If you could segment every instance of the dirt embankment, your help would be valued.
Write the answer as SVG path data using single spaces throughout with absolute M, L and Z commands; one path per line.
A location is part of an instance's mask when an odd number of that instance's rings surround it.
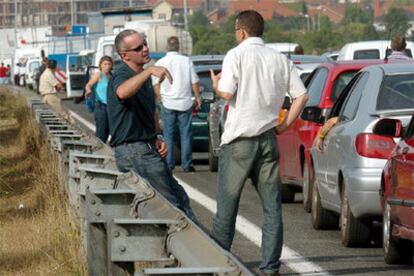
M 59 184 L 57 174 L 57 163 L 47 146 L 46 142 L 42 140 L 38 126 L 31 116 L 24 98 L 11 95 L 4 87 L 0 87 L 0 275 L 85 275 L 85 265 L 80 252 L 79 230 L 71 222 L 67 212 L 67 196 L 63 189 L 63 185 Z

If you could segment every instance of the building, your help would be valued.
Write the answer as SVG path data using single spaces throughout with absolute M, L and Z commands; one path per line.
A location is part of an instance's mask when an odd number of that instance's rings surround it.
M 88 14 L 92 12 L 98 12 L 102 9 L 109 8 L 115 8 L 128 7 L 130 3 L 134 7 L 138 7 L 146 4 L 147 0 L 58 0 L 52 0 L 48 1 L 42 0 L 0 0 L 0 28 L 7 28 L 37 26 L 53 26 L 54 35 L 64 31 L 66 25 L 81 24 L 88 24 Z

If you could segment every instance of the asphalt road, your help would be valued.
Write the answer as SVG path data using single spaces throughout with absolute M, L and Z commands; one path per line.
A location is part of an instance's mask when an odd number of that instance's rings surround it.
M 340 230 L 331 230 L 317 231 L 312 228 L 310 215 L 303 210 L 300 195 L 297 193 L 295 203 L 289 204 L 283 204 L 284 232 L 284 245 L 298 253 L 308 261 L 322 268 L 321 272 L 309 271 L 303 275 L 321 275 L 325 274 L 338 275 L 414 275 L 414 267 L 405 265 L 387 265 L 383 260 L 382 248 L 378 241 L 381 234 L 381 228 L 380 224 L 375 230 L 377 236 L 373 235 L 373 241 L 370 245 L 363 248 L 344 248 L 340 241 Z M 207 158 L 207 153 L 194 153 L 195 173 L 184 173 L 179 167 L 174 172 L 176 177 L 214 200 L 216 193 L 216 182 L 217 174 L 208 171 Z M 233 245 L 232 251 L 246 266 L 259 275 L 258 267 L 260 263 L 260 248 L 253 243 L 250 239 L 237 232 Z M 239 214 L 255 225 L 260 228 L 262 223 L 262 213 L 260 200 L 252 185 L 246 182 L 240 203 Z M 199 221 L 207 232 L 211 229 L 213 213 L 192 199 L 192 206 Z M 305 265 L 301 259 L 295 258 L 283 259 L 283 263 L 280 271 L 282 275 L 298 275 L 294 267 L 300 267 Z M 63 101 L 66 106 L 93 124 L 93 115 L 86 111 L 84 103 L 76 105 L 71 101 Z

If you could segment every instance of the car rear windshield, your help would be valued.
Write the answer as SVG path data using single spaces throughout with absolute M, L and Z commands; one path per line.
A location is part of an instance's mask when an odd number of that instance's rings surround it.
M 380 58 L 380 54 L 379 50 L 373 49 L 371 50 L 363 50 L 355 51 L 354 54 L 354 60 L 363 59 L 378 59 Z
M 331 97 L 332 102 L 335 102 L 338 98 L 345 87 L 356 73 L 357 73 L 357 70 L 352 70 L 354 71 L 347 71 L 342 73 L 335 79 L 334 84 L 332 89 L 330 99 Z
M 392 110 L 399 109 L 414 108 L 414 74 L 401 74 L 397 75 L 389 75 L 385 77 L 378 96 L 377 101 L 377 110 Z

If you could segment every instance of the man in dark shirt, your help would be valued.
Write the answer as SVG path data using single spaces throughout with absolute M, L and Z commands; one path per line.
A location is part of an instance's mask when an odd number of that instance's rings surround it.
M 172 84 L 172 77 L 166 68 L 157 66 L 150 66 L 144 70 L 143 66 L 150 61 L 148 46 L 143 36 L 134 30 L 124 30 L 115 37 L 115 47 L 122 60 L 121 64 L 108 82 L 107 105 L 109 125 L 111 137 L 110 145 L 115 148 L 115 156 L 118 169 L 124 172 L 132 170 L 146 179 L 160 193 L 175 206 L 184 211 L 189 218 L 195 220 L 194 215 L 190 207 L 188 195 L 175 179 L 165 160 L 167 148 L 160 133 L 158 115 L 155 111 L 155 98 L 150 76 L 158 77 L 161 83 L 166 77 Z

